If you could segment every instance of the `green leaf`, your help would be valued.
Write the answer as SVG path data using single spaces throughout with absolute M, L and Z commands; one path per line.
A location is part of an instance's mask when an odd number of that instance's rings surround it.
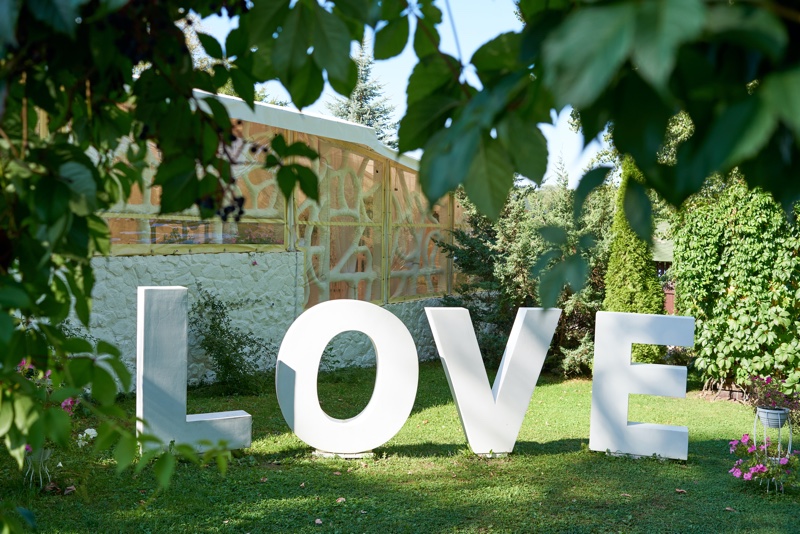
M 304 142 L 299 141 L 285 147 L 283 151 L 278 154 L 282 157 L 286 157 L 295 156 L 307 158 L 313 160 L 319 159 L 319 154 Z
M 7 344 L 10 342 L 14 329 L 14 320 L 6 313 L 0 311 L 0 346 Z M 0 435 L 2 435 L 1 431 Z
M 374 58 L 377 60 L 389 59 L 398 55 L 403 51 L 408 41 L 410 32 L 408 17 L 402 16 L 392 20 L 386 25 L 377 31 L 375 35 L 374 50 Z
M 104 357 L 101 361 L 109 365 L 113 370 L 116 377 L 120 382 L 122 387 L 122 392 L 129 392 L 131 387 L 131 374 L 125 364 L 120 358 L 119 356 Z M 118 350 L 113 347 L 115 351 Z
M 291 11 L 284 22 L 282 29 L 272 49 L 272 61 L 276 72 L 281 79 L 287 79 L 291 77 L 291 73 L 300 69 L 304 63 L 308 63 L 307 51 L 311 44 L 309 36 L 314 30 L 313 22 L 307 14 L 303 3 L 298 3 Z
M 414 37 L 414 49 L 418 58 L 422 58 L 429 55 L 439 53 L 440 36 L 435 26 L 442 22 L 442 13 L 436 6 L 431 3 L 422 3 L 420 10 L 424 18 L 417 18 L 417 24 Z
M 94 251 L 104 255 L 110 254 L 111 239 L 110 232 L 108 225 L 104 219 L 96 215 L 92 215 L 86 218 L 88 231 Z
M 645 189 L 641 184 L 634 180 L 630 180 L 625 191 L 624 204 L 624 211 L 628 222 L 631 228 L 641 240 L 650 243 L 652 236 L 652 205 Z
M 648 172 L 657 162 L 658 153 L 662 148 L 669 121 L 675 114 L 676 110 L 665 104 L 660 95 L 635 72 L 628 72 L 619 82 L 615 88 L 613 96 L 613 108 L 615 116 L 613 135 L 615 144 L 621 153 L 631 155 L 642 170 Z
M 69 161 L 59 166 L 59 174 L 70 189 L 72 193 L 69 203 L 70 209 L 76 214 L 80 216 L 86 216 L 92 214 L 97 208 L 97 185 L 95 181 L 91 170 L 84 164 L 74 161 Z
M 346 78 L 344 80 L 332 77 L 329 72 L 328 81 L 333 89 L 341 95 L 351 95 L 358 81 L 358 66 L 352 59 L 348 59 L 347 67 L 348 69 Z
M 641 3 L 636 23 L 636 33 L 633 51 L 633 59 L 638 69 L 638 73 L 654 87 L 662 91 L 666 89 L 666 83 L 674 67 L 677 55 L 677 50 L 680 45 L 693 39 L 700 34 L 705 24 L 706 9 L 702 0 L 658 0 Z
M 484 136 L 481 140 L 464 183 L 464 188 L 469 198 L 483 214 L 493 220 L 497 220 L 514 182 L 514 167 L 508 154 L 502 144 L 488 136 Z
M 301 109 L 310 105 L 318 100 L 324 88 L 324 80 L 322 72 L 313 61 L 307 61 L 300 70 L 292 72 L 287 79 L 288 84 L 284 84 L 292 98 L 294 104 Z
M 539 286 L 538 290 L 541 301 L 543 307 L 550 308 L 556 306 L 558 299 L 561 294 L 566 283 L 567 273 L 567 267 L 565 261 L 560 261 L 542 274 L 539 280 Z
M 255 81 L 242 70 L 238 68 L 233 68 L 229 72 L 233 85 L 234 89 L 238 96 L 242 98 L 248 105 L 252 109 L 254 109 L 255 89 Z
M 551 225 L 542 227 L 538 230 L 543 239 L 554 245 L 562 246 L 567 244 L 568 240 L 567 230 L 560 226 Z
M 420 59 L 410 75 L 407 87 L 407 105 L 409 106 L 431 95 L 449 83 L 458 84 L 458 77 L 460 73 L 457 60 L 446 54 L 440 55 L 436 54 Z
M 226 108 L 220 101 L 213 97 L 210 96 L 202 99 L 202 102 L 207 105 L 218 127 L 230 130 L 230 118 Z
M 399 152 L 405 152 L 424 147 L 426 143 L 436 131 L 443 127 L 452 109 L 460 102 L 452 97 L 434 95 L 409 105 L 405 116 L 401 119 L 399 130 Z
M 161 209 L 162 213 L 178 212 L 191 206 L 197 196 L 199 182 L 196 175 L 195 161 L 191 157 L 183 155 L 166 159 L 160 164 L 154 178 L 153 185 L 162 185 Z
M 576 10 L 554 31 L 549 35 L 544 44 L 545 81 L 551 89 L 559 106 L 570 105 L 580 109 L 589 105 L 601 94 L 630 53 L 634 40 L 637 5 L 633 3 L 622 3 L 598 7 L 589 7 Z
M 137 452 L 138 444 L 135 437 L 126 433 L 121 436 L 114 450 L 114 457 L 117 463 L 117 472 L 120 473 L 132 464 Z
M 705 32 L 710 35 L 712 39 L 728 41 L 739 47 L 759 50 L 775 62 L 783 56 L 787 44 L 789 40 L 786 28 L 778 16 L 761 6 L 751 6 L 740 4 L 714 6 L 709 8 Z
M 242 17 L 247 31 L 243 33 L 248 39 L 248 47 L 261 46 L 261 43 L 272 41 L 274 33 L 284 21 L 289 11 L 290 0 L 270 0 L 254 2 L 252 8 Z M 298 10 L 297 6 L 293 11 Z M 231 54 L 230 49 L 227 53 Z
M 117 359 L 121 358 L 121 353 L 120 349 L 113 345 L 103 340 L 99 340 L 97 343 L 97 347 L 96 349 L 98 354 L 107 354 Z
M 243 27 L 240 26 L 231 30 L 228 34 L 225 41 L 225 55 L 228 57 L 238 56 L 248 52 L 248 34 Z M 278 5 L 278 2 L 268 2 L 266 4 Z
M 329 80 L 333 79 L 347 87 L 342 94 L 349 95 L 355 86 L 358 77 L 351 77 L 351 67 L 352 61 L 350 57 L 350 35 L 347 27 L 342 20 L 327 11 L 314 1 L 313 18 L 314 16 L 313 49 L 312 56 L 318 67 L 327 71 Z
M 75 387 L 83 387 L 91 383 L 93 375 L 94 361 L 92 358 L 84 357 L 74 357 L 69 359 L 67 366 L 69 370 L 69 375 L 72 380 L 71 385 Z
M 22 2 L 21 0 L 0 0 L 0 56 L 4 55 L 5 47 L 9 45 L 13 46 L 17 46 L 16 33 L 16 28 Z M 0 107 L 0 121 L 2 118 L 2 110 Z
M 420 163 L 419 180 L 428 199 L 434 201 L 441 197 L 449 191 L 455 190 L 466 178 L 481 139 L 481 130 L 477 127 L 466 125 L 461 121 L 457 121 L 452 127 L 438 132 L 427 142 Z
M 8 432 L 12 425 L 14 420 L 14 415 L 13 404 L 9 399 L 5 399 L 0 406 L 0 436 L 4 435 Z
M 57 444 L 63 447 L 68 446 L 71 432 L 71 420 L 69 416 L 64 410 L 59 407 L 52 407 L 44 412 L 43 417 L 43 425 L 46 430 L 47 437 Z
M 221 45 L 213 36 L 204 33 L 198 32 L 196 34 L 204 50 L 210 57 L 221 60 L 225 58 Z
M 28 294 L 20 285 L 7 285 L 3 287 L 0 287 L 0 306 L 7 309 L 22 309 L 29 308 L 32 304 L 32 303 Z
M 706 176 L 716 171 L 730 168 L 757 154 L 771 136 L 777 125 L 777 119 L 768 105 L 757 94 L 748 97 L 728 107 L 714 122 L 695 160 L 694 172 L 700 172 Z M 679 171 L 682 164 L 679 151 L 678 165 Z
M 63 349 L 70 354 L 90 354 L 94 353 L 94 346 L 88 341 L 79 337 L 69 337 L 63 345 Z
M 607 167 L 598 167 L 588 172 L 583 176 L 576 189 L 574 198 L 573 211 L 573 216 L 576 221 L 580 218 L 582 211 L 584 202 L 591 192 L 602 184 L 611 169 Z
M 493 79 L 521 68 L 519 61 L 522 33 L 508 32 L 500 35 L 483 45 L 475 52 L 470 61 L 475 67 L 481 82 L 485 85 Z
M 155 463 L 153 467 L 156 478 L 161 488 L 168 488 L 172 476 L 174 472 L 176 463 L 173 455 L 167 452 L 161 455 Z
M 498 137 L 511 157 L 517 172 L 536 183 L 541 184 L 547 165 L 548 158 L 547 141 L 544 136 L 536 125 L 525 121 L 515 114 L 508 114 L 497 126 Z
M 118 392 L 117 385 L 113 377 L 103 368 L 96 365 L 94 369 L 92 385 L 91 389 L 92 395 L 101 405 L 112 405 Z
M 302 192 L 311 199 L 315 201 L 319 201 L 318 182 L 318 177 L 311 169 L 305 166 L 297 164 L 293 164 L 291 167 L 296 174 Z
M 774 73 L 765 77 L 761 91 L 764 99 L 773 114 L 779 116 L 793 131 L 796 138 L 800 138 L 800 68 L 795 68 L 787 71 Z
M 80 7 L 88 2 L 88 0 L 27 0 L 27 8 L 34 17 L 50 27 L 57 32 L 66 34 L 74 39 L 76 24 L 76 20 L 79 16 L 79 11 Z
M 49 178 L 44 178 L 38 183 L 34 193 L 36 215 L 43 221 L 50 224 L 55 223 L 66 215 L 70 205 L 72 195 L 67 185 L 62 182 L 58 182 Z

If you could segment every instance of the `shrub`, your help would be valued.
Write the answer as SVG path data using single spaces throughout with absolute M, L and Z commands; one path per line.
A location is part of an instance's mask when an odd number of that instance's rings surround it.
M 261 394 L 267 386 L 263 362 L 274 362 L 277 356 L 277 347 L 273 342 L 264 340 L 233 325 L 230 312 L 249 304 L 248 300 L 225 301 L 217 294 L 205 289 L 198 283 L 197 299 L 191 307 L 189 318 L 189 326 L 200 347 L 211 360 L 217 383 L 225 394 Z
M 624 200 L 629 181 L 638 179 L 639 173 L 629 157 L 622 160 L 622 179 L 617 195 L 616 208 L 612 230 L 613 238 L 605 281 L 605 297 L 602 308 L 607 311 L 654 314 L 662 314 L 664 310 L 664 295 L 662 286 L 657 276 L 650 244 L 640 239 L 629 226 L 624 210 Z M 648 345 L 634 345 L 632 351 L 633 360 L 639 362 L 661 362 L 664 358 L 664 347 Z
M 466 210 L 467 229 L 453 231 L 454 243 L 438 243 L 452 259 L 466 281 L 456 287 L 458 294 L 444 298 L 444 305 L 464 307 L 470 311 L 480 348 L 487 364 L 496 365 L 502 357 L 518 308 L 539 306 L 538 281 L 532 272 L 539 259 L 552 248 L 542 237 L 539 230 L 547 226 L 559 226 L 567 230 L 567 247 L 574 247 L 585 235 L 594 234 L 597 244 L 585 253 L 590 275 L 586 287 L 576 294 L 565 288 L 556 305 L 563 310 L 546 366 L 549 370 L 569 375 L 590 373 L 591 368 L 595 314 L 600 308 L 604 295 L 604 280 L 608 256 L 613 214 L 613 186 L 602 186 L 590 195 L 584 205 L 584 212 L 577 222 L 573 216 L 573 191 L 567 187 L 567 176 L 563 172 L 555 184 L 539 188 L 521 187 L 513 189 L 496 224 L 481 215 L 465 198 L 461 198 Z
M 766 192 L 749 189 L 739 176 L 731 176 L 728 180 L 717 179 L 682 210 L 675 237 L 676 306 L 679 314 L 694 317 L 696 322 L 695 349 L 695 367 L 702 372 L 707 388 L 747 384 L 750 375 L 771 376 L 777 380 L 785 380 L 787 389 L 800 390 L 800 249 L 800 241 L 796 227 L 788 222 L 784 211 Z

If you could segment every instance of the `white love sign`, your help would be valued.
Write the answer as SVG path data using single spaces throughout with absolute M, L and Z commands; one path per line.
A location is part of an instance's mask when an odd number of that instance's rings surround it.
M 418 356 L 411 334 L 399 319 L 381 307 L 361 301 L 339 300 L 324 302 L 304 312 L 289 328 L 279 351 L 276 373 L 276 391 L 283 417 L 300 439 L 320 450 L 343 455 L 366 452 L 385 443 L 401 429 L 413 407 L 418 381 Z M 493 386 L 489 382 L 467 310 L 458 308 L 425 308 L 468 443 L 476 454 L 512 452 L 561 312 L 556 309 L 520 308 Z M 686 371 L 684 367 L 630 363 L 631 343 L 692 346 L 695 321 L 691 318 L 600 312 L 597 319 L 590 439 L 590 449 L 632 454 L 686 459 L 688 444 L 687 428 L 627 422 L 628 394 L 685 396 Z M 172 441 L 195 444 L 225 440 L 230 449 L 250 446 L 252 417 L 243 410 L 186 416 L 187 340 L 187 289 L 180 287 L 139 287 L 137 357 L 137 417 L 147 422 L 147 430 L 166 443 Z M 345 331 L 360 331 L 371 339 L 376 356 L 376 381 L 371 401 L 359 415 L 344 421 L 330 417 L 321 409 L 317 392 L 318 369 L 324 349 L 334 336 Z M 137 432 L 146 430 L 139 422 Z
M 321 303 L 304 312 L 289 328 L 281 346 L 276 365 L 276 388 L 278 401 L 283 415 L 289 426 L 301 440 L 321 451 L 344 454 L 366 452 L 385 443 L 399 431 L 411 413 L 416 395 L 419 371 L 417 351 L 411 334 L 402 322 L 387 310 L 366 302 L 353 300 L 335 300 Z M 317 389 L 318 370 L 324 349 L 333 337 L 345 331 L 361 331 L 371 339 L 376 357 L 376 377 L 373 395 L 364 410 L 353 418 L 342 420 L 330 417 L 320 407 Z
M 467 439 L 473 452 L 477 454 L 508 453 L 513 449 L 560 316 L 561 310 L 519 308 L 493 387 L 490 385 L 468 310 L 461 308 L 426 308 L 426 312 Z

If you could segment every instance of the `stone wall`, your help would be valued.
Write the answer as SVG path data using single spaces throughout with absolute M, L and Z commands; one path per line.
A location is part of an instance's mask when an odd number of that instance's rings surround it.
M 183 286 L 189 288 L 190 308 L 196 298 L 198 283 L 225 300 L 249 299 L 252 303 L 231 312 L 235 326 L 272 342 L 278 347 L 288 327 L 303 310 L 303 252 L 265 252 L 261 253 L 234 253 L 103 257 L 92 260 L 96 281 L 93 296 L 91 336 L 111 342 L 121 349 L 122 356 L 135 378 L 137 286 Z M 399 317 L 412 332 L 421 361 L 436 358 L 437 353 L 423 307 L 438 305 L 439 299 L 425 299 L 386 305 L 387 309 Z M 371 344 L 364 334 L 344 333 L 333 340 L 323 360 L 322 369 L 374 365 L 375 359 Z M 208 357 L 193 345 L 190 338 L 189 363 L 189 383 L 212 380 L 214 376 Z M 259 361 L 260 367 L 266 369 L 274 367 L 277 352 Z

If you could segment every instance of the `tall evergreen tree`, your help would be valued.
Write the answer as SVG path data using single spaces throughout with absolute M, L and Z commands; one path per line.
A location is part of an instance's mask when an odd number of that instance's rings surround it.
M 383 85 L 372 76 L 372 70 L 374 59 L 367 49 L 365 41 L 359 46 L 359 52 L 355 59 L 358 71 L 358 81 L 353 91 L 348 99 L 337 98 L 333 101 L 325 103 L 328 109 L 335 117 L 374 128 L 378 139 L 385 145 L 397 149 L 396 124 L 392 119 L 394 108 L 383 94 Z
M 662 314 L 664 310 L 664 295 L 662 286 L 657 276 L 650 244 L 640 239 L 629 225 L 625 215 L 624 200 L 631 180 L 640 180 L 640 173 L 631 159 L 627 157 L 622 160 L 622 175 L 616 203 L 616 209 L 612 229 L 614 234 L 605 282 L 606 295 L 603 304 L 603 310 L 609 311 L 654 314 Z M 650 345 L 635 345 L 632 352 L 633 361 L 659 363 L 663 358 L 663 348 Z

